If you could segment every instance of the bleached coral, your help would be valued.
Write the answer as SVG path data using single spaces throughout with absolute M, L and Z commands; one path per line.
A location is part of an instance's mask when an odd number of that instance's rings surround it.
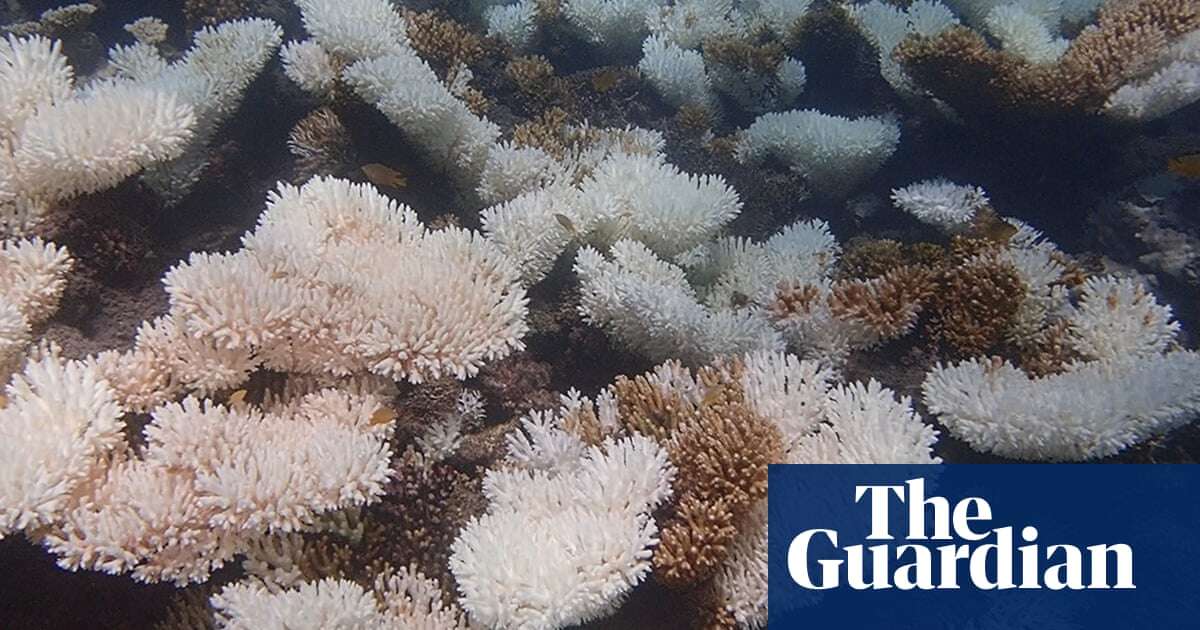
M 687 106 L 711 112 L 715 106 L 715 99 L 709 77 L 706 73 L 703 58 L 699 52 L 682 48 L 659 35 L 652 35 L 643 42 L 643 55 L 637 68 L 666 102 L 675 108 Z
M 435 164 L 472 182 L 479 176 L 491 151 L 499 138 L 500 130 L 495 124 L 472 113 L 465 103 L 454 96 L 438 79 L 431 67 L 410 51 L 356 62 L 344 71 L 343 76 L 360 96 L 377 107 L 423 149 Z
M 656 155 L 617 153 L 602 162 L 580 186 L 578 229 L 600 244 L 609 244 L 621 238 L 635 239 L 659 254 L 670 256 L 691 248 L 712 238 L 720 228 L 735 218 L 742 208 L 739 196 L 719 175 L 688 175 Z
M 484 491 L 490 502 L 487 513 L 468 522 L 453 544 L 450 565 L 460 591 L 459 602 L 474 623 L 488 627 L 561 628 L 606 616 L 619 606 L 628 592 L 649 574 L 652 549 L 657 543 L 657 526 L 651 512 L 670 496 L 675 471 L 664 449 L 651 439 L 637 435 L 586 448 L 581 459 L 557 460 L 559 466 L 548 468 L 491 470 L 484 479 Z M 525 547 L 530 539 L 539 540 L 539 554 L 530 554 Z M 564 433 L 560 427 L 549 430 Z
M 1106 114 L 1122 120 L 1141 121 L 1152 120 L 1168 115 L 1200 100 L 1200 29 L 1186 35 L 1167 49 L 1154 65 L 1155 71 L 1144 78 L 1132 80 L 1111 94 L 1105 106 Z
M 177 157 L 192 137 L 195 120 L 192 109 L 168 90 L 105 85 L 79 93 L 73 87 L 73 73 L 61 51 L 61 44 L 37 36 L 21 39 L 10 37 L 0 45 L 0 136 L 4 141 L 0 156 L 0 208 L 14 234 L 28 228 L 49 206 L 75 196 L 108 188 L 153 164 Z
M 518 50 L 523 49 L 529 44 L 535 31 L 535 21 L 537 17 L 537 0 L 521 0 L 513 4 L 492 6 L 487 9 L 484 15 L 487 26 L 487 35 L 498 38 Z
M 1111 360 L 1156 356 L 1168 350 L 1180 330 L 1180 324 L 1173 320 L 1171 307 L 1159 304 L 1140 282 L 1131 279 L 1104 276 L 1089 278 L 1080 289 L 1079 303 L 1068 316 L 1070 324 L 1068 341 L 1075 351 L 1088 359 Z
M 0 244 L 0 376 L 5 379 L 15 371 L 32 340 L 32 327 L 47 319 L 56 308 L 66 284 L 66 275 L 74 264 L 67 250 L 36 238 L 22 241 L 6 241 Z
M 436 582 L 411 569 L 402 568 L 380 574 L 370 590 L 348 580 L 331 578 L 310 582 L 304 582 L 285 590 L 274 590 L 252 581 L 244 581 L 226 586 L 210 600 L 215 612 L 217 627 L 230 630 L 244 630 L 270 628 L 349 630 L 465 630 L 468 626 L 458 608 L 442 604 L 442 591 Z
M 210 600 L 216 613 L 217 627 L 232 630 L 246 630 L 264 628 L 279 628 L 380 629 L 390 627 L 384 620 L 375 596 L 352 581 L 341 579 L 327 578 L 317 582 L 300 584 L 298 588 L 275 592 L 255 583 L 237 583 L 226 586 Z
M 1066 373 L 1034 378 L 1008 363 L 979 358 L 951 366 L 939 366 L 928 375 L 923 388 L 926 405 L 950 431 L 982 451 L 1023 459 L 1052 460 L 1084 460 L 1112 455 L 1142 440 L 1190 421 L 1200 409 L 1200 355 L 1187 350 L 1146 357 L 1131 357 L 1073 365 Z
M 745 16 L 734 8 L 734 3 L 730 0 L 679 0 L 669 5 L 662 7 L 648 16 L 648 25 L 652 34 L 661 37 L 667 42 L 686 50 L 698 49 L 708 38 L 737 36 L 746 34 Z
M 181 327 L 221 348 L 252 350 L 264 364 L 276 369 L 314 373 L 348 374 L 364 370 L 416 382 L 449 374 L 462 379 L 475 373 L 485 361 L 502 357 L 522 346 L 527 302 L 515 268 L 494 246 L 470 232 L 456 228 L 427 232 L 412 210 L 386 198 L 370 186 L 319 177 L 298 188 L 282 184 L 271 196 L 256 230 L 243 237 L 243 250 L 228 254 L 197 254 L 165 275 L 172 313 Z M 408 271 L 402 274 L 388 272 L 398 264 Z
M 955 184 L 943 178 L 938 178 L 912 184 L 902 188 L 892 190 L 892 201 L 901 209 L 911 214 L 922 221 L 939 227 L 948 232 L 960 231 L 970 226 L 976 212 L 988 203 L 987 196 L 981 188 L 975 186 Z
M 912 97 L 917 96 L 917 91 L 911 79 L 893 57 L 893 52 L 902 40 L 912 34 L 931 38 L 959 22 L 949 9 L 938 1 L 918 0 L 903 8 L 875 0 L 866 3 L 849 5 L 850 14 L 855 23 L 877 50 L 881 74 L 901 96 Z
M 91 568 L 112 573 L 131 572 L 135 579 L 148 582 L 171 581 L 180 584 L 202 580 L 233 557 L 250 539 L 269 531 L 291 531 L 310 526 L 318 514 L 372 502 L 382 494 L 384 481 L 390 476 L 390 449 L 385 440 L 387 425 L 372 424 L 373 413 L 381 405 L 376 397 L 323 389 L 270 412 L 216 405 L 190 397 L 155 409 L 144 431 L 147 443 L 139 458 L 118 457 L 87 476 L 67 507 L 45 532 L 44 542 L 65 569 Z
M 901 130 L 896 122 L 880 117 L 865 117 L 854 119 L 824 114 L 814 110 L 793 110 L 780 113 L 768 113 L 758 117 L 744 132 L 736 150 L 739 161 L 748 162 L 771 156 L 778 158 L 802 175 L 813 188 L 831 195 L 844 195 L 855 185 L 876 172 L 897 148 Z
M 338 77 L 339 69 L 332 56 L 313 40 L 289 42 L 281 48 L 280 55 L 285 74 L 302 89 L 311 94 L 319 96 L 328 96 L 332 91 Z
M 754 23 L 764 25 L 781 38 L 787 38 L 798 28 L 811 7 L 813 0 L 753 0 L 744 3 L 746 12 L 750 15 L 750 20 Z
M 387 0 L 296 0 L 305 28 L 321 47 L 331 54 L 350 60 L 366 59 L 402 53 L 408 49 L 407 27 L 403 19 Z
M 155 59 L 153 47 L 140 43 L 130 47 L 116 47 L 110 53 L 118 73 L 115 81 L 118 86 L 139 87 L 178 96 L 180 102 L 190 106 L 195 116 L 195 132 L 184 155 L 147 171 L 143 176 L 145 181 L 168 200 L 174 202 L 183 198 L 200 177 L 207 162 L 207 146 L 222 123 L 235 112 L 249 86 L 278 48 L 282 39 L 282 31 L 274 22 L 258 18 L 233 21 L 202 29 L 194 35 L 192 46 L 182 58 L 168 64 L 161 57 Z
M 591 43 L 602 46 L 611 51 L 622 52 L 636 50 L 647 33 L 647 21 L 657 10 L 660 4 L 657 0 L 563 0 L 561 10 L 567 21 L 578 28 Z
M 28 361 L 22 373 L 14 377 L 7 389 L 8 404 L 0 410 L 0 537 L 20 530 L 54 523 L 68 507 L 77 490 L 104 467 L 107 455 L 123 444 L 122 410 L 114 393 L 103 380 L 95 367 L 83 362 L 63 360 L 54 351 Z
M 557 168 L 540 158 L 533 161 L 532 180 L 551 180 L 547 186 L 524 193 L 508 202 L 485 209 L 481 215 L 485 234 L 520 265 L 528 282 L 540 280 L 572 241 L 586 241 L 604 249 L 621 238 L 635 239 L 658 253 L 670 257 L 707 241 L 740 213 L 741 200 L 720 176 L 684 174 L 658 154 L 660 136 L 644 136 L 639 130 L 625 130 L 614 134 L 610 129 L 595 143 L 571 155 Z
M 737 354 L 756 349 L 782 349 L 782 339 L 765 319 L 750 311 L 707 308 L 689 284 L 682 269 L 657 257 L 643 245 L 635 241 L 622 240 L 611 246 L 612 261 L 590 247 L 580 250 L 575 266 L 581 285 L 580 311 L 587 322 L 605 329 L 618 342 L 654 360 L 674 357 L 691 364 L 705 363 L 715 357 Z
M 1051 63 L 1059 60 L 1071 42 L 1063 38 L 1055 36 L 1050 26 L 1044 22 L 1042 18 L 1030 12 L 1019 3 L 996 6 L 986 15 L 985 22 L 990 33 L 1000 41 L 1002 48 L 1034 64 Z

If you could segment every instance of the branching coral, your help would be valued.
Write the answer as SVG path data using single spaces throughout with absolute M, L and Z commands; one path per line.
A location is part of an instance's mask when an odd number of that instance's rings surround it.
M 1105 5 L 1100 11 L 1097 23 L 1080 33 L 1055 63 L 1032 63 L 1024 57 L 991 48 L 981 35 L 964 27 L 951 28 L 933 37 L 909 37 L 897 47 L 896 56 L 919 84 L 944 99 L 960 112 L 985 111 L 996 108 L 1013 109 L 1043 114 L 1088 113 L 1099 111 L 1118 88 L 1145 75 L 1160 62 L 1169 43 L 1200 27 L 1200 4 L 1192 0 L 1132 0 Z
M 536 416 L 525 423 L 533 436 L 543 435 L 558 443 L 574 444 L 573 457 L 553 457 L 546 466 L 533 465 L 527 458 L 515 457 L 516 468 L 491 470 L 484 479 L 484 488 L 490 502 L 488 513 L 468 523 L 452 546 L 451 567 L 459 586 L 460 604 L 475 623 L 495 627 L 560 628 L 608 615 L 619 605 L 627 592 L 648 574 L 650 550 L 657 542 L 657 526 L 650 513 L 670 495 L 674 470 L 664 450 L 649 438 L 635 436 L 588 447 L 553 425 L 539 424 Z M 513 453 L 541 452 L 544 448 L 521 437 L 513 437 Z M 540 541 L 540 554 L 531 554 L 524 548 L 531 536 Z
M 181 59 L 168 64 L 153 46 L 139 42 L 129 47 L 118 46 L 109 52 L 117 71 L 116 85 L 146 88 L 179 95 L 180 101 L 193 109 L 195 117 L 195 130 L 184 154 L 173 161 L 157 165 L 143 176 L 145 181 L 170 202 L 183 198 L 200 178 L 208 160 L 207 150 L 220 125 L 234 113 L 250 85 L 279 47 L 283 31 L 272 21 L 261 19 L 244 19 L 204 28 L 195 34 L 192 46 Z M 146 121 L 157 120 L 144 114 Z
M 276 591 L 249 581 L 228 585 L 211 598 L 211 603 L 216 613 L 217 627 L 227 630 L 247 630 L 272 627 L 289 628 L 359 628 L 365 630 L 398 630 L 408 628 L 438 630 L 465 630 L 469 627 L 459 609 L 442 603 L 442 591 L 436 582 L 411 569 L 387 570 L 379 575 L 372 587 L 365 588 L 350 580 L 330 578 L 301 584 L 294 588 Z
M 73 72 L 61 50 L 61 44 L 36 36 L 18 39 L 11 36 L 0 44 L 0 161 L 0 211 L 11 234 L 19 234 L 28 229 L 54 204 L 76 196 L 108 188 L 149 166 L 179 156 L 192 136 L 197 121 L 192 109 L 169 90 L 102 84 L 84 92 L 75 89 Z
M 458 227 L 432 232 L 420 225 L 413 211 L 387 199 L 371 187 L 334 179 L 314 179 L 300 188 L 283 185 L 271 197 L 255 231 L 245 235 L 242 251 L 229 254 L 196 254 L 169 272 L 165 279 L 173 315 L 183 329 L 223 349 L 253 351 L 264 364 L 277 369 L 315 373 L 347 374 L 364 370 L 417 382 L 449 373 L 461 378 L 475 373 L 484 361 L 502 357 L 522 345 L 526 299 L 515 268 L 488 242 Z M 398 259 L 408 271 L 404 274 L 388 273 Z
M 56 308 L 66 284 L 66 275 L 74 264 L 66 250 L 35 238 L 21 241 L 6 241 L 0 245 L 0 375 L 6 379 L 18 368 L 26 350 L 33 340 L 33 327 L 48 318 Z
M 977 358 L 955 365 L 939 366 L 927 376 L 924 387 L 926 403 L 954 433 L 982 450 L 1024 459 L 1077 460 L 1107 456 L 1185 421 L 1200 408 L 1200 390 L 1196 386 L 1200 357 L 1195 352 L 1173 349 L 1178 326 L 1171 318 L 1171 309 L 1158 304 L 1138 283 L 1102 276 L 1088 280 L 1081 288 L 1078 304 L 1063 313 L 1056 342 L 1065 348 L 1061 353 L 1069 361 L 1053 370 L 1041 370 L 1044 376 L 1033 376 L 1007 362 Z
M 744 132 L 736 153 L 739 161 L 748 162 L 770 156 L 777 158 L 805 177 L 811 186 L 830 195 L 845 195 L 853 186 L 876 172 L 896 149 L 900 138 L 899 124 L 877 116 L 854 119 L 824 114 L 813 110 L 794 110 L 789 112 L 763 114 Z
M 525 433 L 510 437 L 512 460 L 547 471 L 573 467 L 592 440 L 608 442 L 620 435 L 648 436 L 663 445 L 677 468 L 673 496 L 663 512 L 662 539 L 653 555 L 654 578 L 714 601 L 717 616 L 735 621 L 742 627 L 762 627 L 766 618 L 766 537 L 765 500 L 766 466 L 771 463 L 936 463 L 930 450 L 936 434 L 915 415 L 907 398 L 899 399 L 877 383 L 835 386 L 831 369 L 781 353 L 758 352 L 694 371 L 670 361 L 641 376 L 619 379 L 592 399 L 569 393 L 558 411 L 533 414 L 523 421 Z

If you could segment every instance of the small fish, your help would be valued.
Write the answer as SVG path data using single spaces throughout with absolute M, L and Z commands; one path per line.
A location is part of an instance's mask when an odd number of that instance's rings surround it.
M 229 395 L 227 402 L 230 406 L 238 406 L 244 404 L 247 393 L 247 389 L 238 389 Z
M 574 225 L 573 221 L 565 215 L 560 213 L 554 213 L 554 217 L 561 227 L 565 230 L 574 238 L 581 241 L 581 235 Z
M 1193 153 L 1174 157 L 1169 159 L 1167 163 L 1167 169 L 1172 173 L 1181 177 L 1192 179 L 1200 179 L 1200 153 Z
M 8 404 L 8 398 L 6 394 L 0 394 L 0 409 L 6 408 Z
M 372 426 L 378 426 L 390 423 L 396 419 L 398 414 L 394 410 L 389 407 L 384 406 L 377 409 L 371 416 L 368 423 Z
M 407 177 L 402 173 L 385 165 L 378 163 L 372 163 L 361 166 L 361 170 L 371 183 L 377 186 L 394 188 L 395 189 L 404 189 L 407 185 Z
M 1002 218 L 989 206 L 984 206 L 976 212 L 972 222 L 972 230 L 976 235 L 999 244 L 1007 243 L 1018 231 L 1017 227 Z

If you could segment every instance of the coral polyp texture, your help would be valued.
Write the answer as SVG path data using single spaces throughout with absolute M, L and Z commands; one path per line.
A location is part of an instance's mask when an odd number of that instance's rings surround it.
M 1199 459 L 1200 226 L 1195 217 L 1200 154 L 1200 0 L 476 0 L 472 2 L 349 0 L 40 3 L 0 1 L 0 376 L 0 565 L 9 569 L 4 627 L 314 628 L 765 628 L 767 621 L 768 468 L 774 464 L 924 464 L 1010 461 L 1176 463 Z

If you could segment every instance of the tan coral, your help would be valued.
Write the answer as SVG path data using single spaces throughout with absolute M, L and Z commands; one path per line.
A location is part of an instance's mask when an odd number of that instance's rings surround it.
M 856 322 L 864 326 L 881 339 L 896 338 L 910 331 L 916 323 L 924 302 L 932 292 L 931 271 L 915 266 L 904 266 L 893 270 L 882 276 L 868 280 L 857 280 L 835 283 L 829 297 L 829 304 L 832 315 L 842 320 Z
M 946 270 L 940 279 L 933 306 L 933 315 L 930 331 L 932 338 L 943 344 L 954 353 L 961 356 L 973 356 L 984 355 L 998 347 L 1006 336 L 1006 332 L 1026 293 L 1026 287 L 1011 264 L 990 256 L 981 256 Z
M 1046 114 L 1097 112 L 1113 90 L 1144 72 L 1171 40 L 1200 27 L 1200 0 L 1124 0 L 1111 3 L 1101 9 L 1097 23 L 1085 29 L 1072 43 L 1060 60 L 1053 64 L 1033 64 L 1012 54 L 990 47 L 982 35 L 964 27 L 951 28 L 932 38 L 909 37 L 896 48 L 895 56 L 920 84 L 961 112 L 1013 109 Z
M 441 62 L 447 67 L 453 67 L 460 64 L 472 64 L 484 56 L 484 49 L 482 39 L 466 27 L 437 10 L 419 12 L 404 10 L 403 16 L 407 26 L 407 32 L 410 44 L 424 60 Z

